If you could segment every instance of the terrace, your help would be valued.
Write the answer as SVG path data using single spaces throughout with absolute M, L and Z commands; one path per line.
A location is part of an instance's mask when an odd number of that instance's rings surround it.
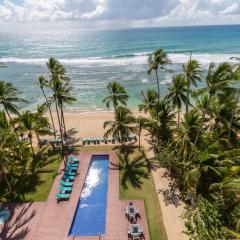
M 70 199 L 68 201 L 64 201 L 57 203 L 55 194 L 56 196 L 64 167 L 63 162 L 60 167 L 58 174 L 55 179 L 46 202 L 29 204 L 13 205 L 12 208 L 14 213 L 9 222 L 5 224 L 3 230 L 8 237 L 10 233 L 25 236 L 21 239 L 47 240 L 66 240 L 73 239 L 73 237 L 68 237 L 68 233 L 71 225 L 79 198 L 90 164 L 92 155 L 109 155 L 109 162 L 114 163 L 118 163 L 118 158 L 115 152 L 88 152 L 82 152 L 77 156 L 80 160 L 80 164 L 78 169 L 78 173 L 76 177 Z M 119 189 L 119 171 L 109 167 L 107 201 L 106 228 L 106 232 L 105 236 L 101 236 L 101 239 L 122 240 L 128 239 L 127 231 L 130 224 L 125 217 L 124 210 L 129 201 L 127 200 L 120 200 Z M 141 218 L 138 222 L 143 228 L 145 239 L 150 239 L 146 214 L 143 200 L 132 200 L 137 208 L 139 208 L 141 214 Z M 100 239 L 98 235 L 91 237 L 74 237 L 74 239 Z M 21 216 L 20 221 L 26 223 L 22 225 L 19 221 L 19 216 Z M 15 226 L 19 225 L 18 229 Z M 94 222 L 94 216 L 92 220 Z

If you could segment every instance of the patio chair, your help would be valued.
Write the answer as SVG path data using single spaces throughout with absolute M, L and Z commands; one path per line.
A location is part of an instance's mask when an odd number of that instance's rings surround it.
M 72 191 L 72 187 L 60 186 L 59 189 L 61 191 L 67 192 L 71 192 Z
M 62 186 L 68 187 L 72 187 L 73 186 L 73 182 L 68 182 L 61 180 L 60 183 Z
M 58 201 L 61 200 L 69 200 L 70 196 L 70 194 L 62 193 L 58 193 L 57 192 L 56 197 Z
M 66 171 L 65 169 L 64 174 L 65 175 L 72 176 L 76 176 L 76 172 Z
M 71 171 L 76 172 L 78 169 L 78 167 L 75 167 L 70 165 L 66 167 L 67 172 L 68 171 Z
M 75 177 L 76 176 L 65 175 L 64 173 L 63 178 L 64 182 L 65 180 L 74 181 Z

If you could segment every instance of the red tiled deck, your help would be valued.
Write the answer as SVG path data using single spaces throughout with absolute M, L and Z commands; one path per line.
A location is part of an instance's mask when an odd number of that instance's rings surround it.
M 80 153 L 79 157 L 80 161 L 78 170 L 78 174 L 75 179 L 72 192 L 69 201 L 65 201 L 57 203 L 55 195 L 58 191 L 59 184 L 62 174 L 63 164 L 61 165 L 58 176 L 56 177 L 49 195 L 47 201 L 38 205 L 38 203 L 34 203 L 31 207 L 33 209 L 37 209 L 36 214 L 31 221 L 29 221 L 28 227 L 30 231 L 24 239 L 29 240 L 69 240 L 74 238 L 68 238 L 68 234 L 75 211 L 85 179 L 88 170 L 92 155 L 100 155 L 105 154 L 109 155 L 109 162 L 119 162 L 115 152 L 92 152 L 90 153 Z M 106 226 L 106 235 L 101 237 L 101 239 L 110 240 L 127 240 L 127 230 L 129 226 L 129 223 L 125 217 L 124 210 L 129 201 L 123 201 L 119 199 L 119 171 L 110 169 L 109 171 L 108 182 L 107 211 Z M 137 200 L 133 203 L 140 209 L 141 218 L 139 222 L 144 230 L 145 240 L 150 240 L 149 236 L 148 227 L 144 204 L 143 200 Z M 86 240 L 99 239 L 99 237 L 76 237 L 73 239 Z

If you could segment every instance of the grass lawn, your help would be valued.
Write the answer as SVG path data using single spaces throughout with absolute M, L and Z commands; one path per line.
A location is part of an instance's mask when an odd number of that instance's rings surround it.
M 38 201 L 46 201 L 50 191 L 52 187 L 53 182 L 60 166 L 61 162 L 58 154 L 56 154 L 48 158 L 49 164 L 46 165 L 46 166 L 39 170 L 39 172 L 37 176 L 37 180 L 33 180 L 32 188 L 31 190 L 31 186 L 26 194 L 25 192 L 25 201 L 33 201 L 31 202 Z
M 135 188 L 128 184 L 128 189 L 124 189 L 120 184 L 120 198 L 125 200 L 132 199 L 140 199 L 144 200 L 148 221 L 149 228 L 151 240 L 167 240 L 167 236 L 163 222 L 162 218 L 161 211 L 157 195 L 152 177 L 151 173 L 148 179 L 143 179 L 142 177 L 142 185 L 140 189 L 139 188 Z M 131 155 L 135 155 L 140 154 L 140 152 L 136 151 Z M 120 179 L 123 173 L 121 171 L 120 174 Z M 130 154 L 130 158 L 131 160 L 131 156 Z

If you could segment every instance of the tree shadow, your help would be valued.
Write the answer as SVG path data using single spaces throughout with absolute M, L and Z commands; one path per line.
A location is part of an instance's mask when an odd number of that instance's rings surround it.
M 27 225 L 36 214 L 36 211 L 34 210 L 30 213 L 29 214 L 29 210 L 32 205 L 32 203 L 30 203 L 23 206 L 21 205 L 23 204 L 10 204 L 7 206 L 11 213 L 10 217 L 4 224 L 2 228 L 2 232 L 0 234 L 1 239 L 6 240 L 18 240 L 23 239 L 27 236 L 30 231 L 29 227 Z M 21 209 L 18 213 L 14 213 L 19 209 L 17 208 L 21 208 Z
M 178 185 L 174 179 L 169 172 L 170 171 L 166 171 L 163 175 L 162 177 L 164 177 L 168 179 L 169 180 L 168 189 L 160 189 L 158 190 L 158 194 L 162 194 L 163 195 L 163 199 L 166 206 L 173 205 L 176 207 L 181 206 L 182 196 L 180 192 L 179 194 Z
M 111 162 L 111 169 L 114 170 L 120 170 L 120 181 L 121 185 L 124 189 L 128 189 L 128 184 L 129 184 L 134 188 L 141 188 L 143 181 L 144 177 L 145 179 L 149 178 L 149 174 L 147 165 L 143 155 L 139 154 L 136 156 L 131 157 L 131 153 L 133 153 L 135 149 L 129 148 L 123 148 L 125 149 L 120 149 L 122 150 L 118 152 L 119 163 L 120 164 Z

